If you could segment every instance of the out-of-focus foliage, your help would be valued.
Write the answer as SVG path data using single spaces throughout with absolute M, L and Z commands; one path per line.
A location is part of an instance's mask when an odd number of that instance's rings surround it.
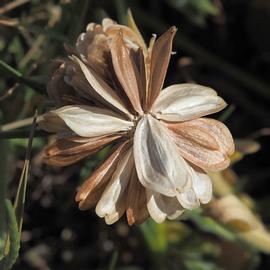
M 216 115 L 230 127 L 235 137 L 244 139 L 236 140 L 237 150 L 233 157 L 232 167 L 219 174 L 212 174 L 215 196 L 210 204 L 204 208 L 185 213 L 181 220 L 157 224 L 150 220 L 139 226 L 129 228 L 124 220 L 112 226 L 107 226 L 91 212 L 80 212 L 74 201 L 76 187 L 82 182 L 105 157 L 107 149 L 84 161 L 66 168 L 52 168 L 42 164 L 42 151 L 49 138 L 43 137 L 38 129 L 33 144 L 33 155 L 30 163 L 26 195 L 24 219 L 22 230 L 20 255 L 13 269 L 31 269 L 142 269 L 235 270 L 270 269 L 269 250 L 270 196 L 266 186 L 269 181 L 269 129 L 270 121 L 269 104 L 270 40 L 267 34 L 270 24 L 268 16 L 270 9 L 268 1 L 260 0 L 245 1 L 225 0 L 175 0 L 131 1 L 117 0 L 113 1 L 47 0 L 3 0 L 0 4 L 0 132 L 0 183 L 6 183 L 7 189 L 0 187 L 0 215 L 7 213 L 6 219 L 0 219 L 0 257 L 3 260 L 7 231 L 17 231 L 16 226 L 11 221 L 9 229 L 5 220 L 14 218 L 11 211 L 5 212 L 4 196 L 14 201 L 23 169 L 29 131 L 36 106 L 41 114 L 50 105 L 46 97 L 45 84 L 48 79 L 50 60 L 65 56 L 63 44 L 74 45 L 77 37 L 90 21 L 98 21 L 108 15 L 122 22 L 126 20 L 126 11 L 129 6 L 144 37 L 149 39 L 152 33 L 162 33 L 169 24 L 180 27 L 175 39 L 174 48 L 177 53 L 173 58 L 169 71 L 168 82 L 175 83 L 193 81 L 213 87 L 232 105 L 223 114 Z M 252 216 L 248 221 L 256 220 L 254 226 L 239 226 L 230 205 L 222 210 L 226 196 L 236 196 L 238 207 Z M 17 248 L 17 233 L 9 233 L 12 250 L 10 259 L 15 257 Z M 4 136 L 17 138 L 4 141 Z
M 201 26 L 205 25 L 207 17 L 210 15 L 214 16 L 219 14 L 219 12 L 218 8 L 214 5 L 212 0 L 167 0 L 168 4 L 170 5 L 176 10 L 187 17 L 189 21 Z

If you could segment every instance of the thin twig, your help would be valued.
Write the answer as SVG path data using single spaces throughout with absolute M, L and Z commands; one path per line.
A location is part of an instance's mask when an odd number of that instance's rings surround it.
M 15 83 L 12 87 L 7 90 L 1 97 L 0 95 L 0 101 L 2 101 L 11 96 L 13 93 L 20 85 L 19 83 Z
M 31 1 L 29 0 L 18 0 L 8 3 L 4 6 L 0 8 L 0 15 L 2 15 L 7 12 L 12 10 L 20 6 L 29 2 Z
M 16 121 L 0 126 L 0 131 L 8 131 L 23 127 L 31 125 L 33 121 L 33 117 L 28 117 L 30 118 L 26 118 L 21 120 Z M 42 118 L 42 116 L 38 116 L 36 121 L 39 122 Z

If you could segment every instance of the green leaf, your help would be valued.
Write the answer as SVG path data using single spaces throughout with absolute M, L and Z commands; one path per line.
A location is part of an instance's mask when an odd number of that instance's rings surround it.
M 219 14 L 218 13 L 218 10 L 214 5 L 211 0 L 199 0 L 201 1 L 195 0 L 191 0 L 190 3 L 196 10 L 204 14 L 215 15 Z
M 188 217 L 189 215 L 190 220 L 192 220 L 199 229 L 205 232 L 213 234 L 223 239 L 230 241 L 235 241 L 237 237 L 236 234 L 235 234 L 224 226 L 223 226 L 213 219 L 209 217 L 202 216 L 201 212 L 203 211 L 201 209 L 197 209 L 188 212 Z
M 148 219 L 142 224 L 139 227 L 142 233 L 146 243 L 148 247 L 152 253 L 163 253 L 167 250 L 168 244 L 166 230 L 166 224 L 164 223 L 159 224 L 154 222 L 152 219 Z
M 219 267 L 213 263 L 203 261 L 191 260 L 185 260 L 184 263 L 185 267 L 189 270 L 221 270 L 223 269 Z
M 5 247 L 5 256 L 0 262 L 0 269 L 3 270 L 7 270 L 11 269 L 16 260 L 17 259 L 20 247 L 20 236 L 16 219 L 15 211 L 13 207 L 11 202 L 7 199 L 5 203 L 6 209 L 6 213 L 8 228 L 8 235 Z

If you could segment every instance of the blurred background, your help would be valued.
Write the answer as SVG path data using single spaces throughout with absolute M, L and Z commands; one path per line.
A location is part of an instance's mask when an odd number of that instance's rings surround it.
M 63 44 L 74 45 L 79 34 L 84 31 L 88 22 L 100 22 L 105 17 L 110 17 L 120 23 L 126 23 L 126 11 L 129 6 L 144 38 L 148 42 L 153 33 L 160 35 L 170 26 L 174 25 L 178 28 L 173 47 L 174 51 L 165 84 L 194 82 L 212 87 L 230 104 L 225 110 L 214 117 L 223 121 L 230 129 L 236 141 L 237 149 L 232 166 L 222 174 L 212 176 L 217 185 L 215 191 L 218 198 L 226 188 L 241 199 L 267 227 L 270 223 L 270 193 L 269 189 L 270 173 L 270 31 L 270 0 L 151 0 L 147 1 L 133 0 L 94 1 L 70 0 L 55 1 L 49 0 L 1 0 L 0 5 L 0 156 L 0 177 L 8 181 L 7 198 L 14 199 L 24 164 L 29 126 L 12 132 L 22 120 L 33 116 L 37 107 L 40 114 L 46 111 L 47 101 L 45 84 L 48 79 L 48 65 L 52 59 L 66 56 Z M 23 270 L 74 269 L 80 270 L 97 269 L 124 269 L 129 270 L 152 269 L 213 270 L 270 269 L 270 241 L 262 244 L 254 242 L 270 238 L 268 234 L 247 240 L 245 236 L 246 230 L 238 226 L 229 226 L 211 214 L 211 206 L 187 213 L 182 221 L 168 222 L 159 225 L 150 220 L 139 226 L 128 227 L 124 217 L 116 225 L 108 226 L 93 211 L 80 212 L 74 200 L 77 187 L 105 157 L 105 151 L 67 168 L 55 168 L 42 164 L 43 149 L 49 138 L 36 136 L 33 142 L 27 189 L 20 255 L 13 269 Z M 223 187 L 217 177 L 222 177 Z

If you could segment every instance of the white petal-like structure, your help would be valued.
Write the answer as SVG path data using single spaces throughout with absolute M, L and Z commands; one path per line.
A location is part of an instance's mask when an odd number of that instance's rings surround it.
M 201 170 L 197 169 L 194 169 L 194 173 L 195 175 L 193 178 L 193 189 L 199 201 L 204 204 L 208 203 L 211 200 L 212 196 L 212 184 L 211 180 L 207 174 Z
M 167 197 L 159 193 L 146 189 L 147 201 L 147 206 L 149 213 L 153 220 L 157 222 L 157 223 L 161 223 L 165 221 L 166 218 L 171 219 L 175 219 L 179 217 L 182 214 L 184 210 L 177 199 L 174 197 Z
M 214 113 L 219 111 L 226 107 L 226 103 L 221 97 L 217 96 L 216 92 L 210 88 L 204 86 L 193 84 L 178 84 L 167 87 L 163 90 L 152 107 L 152 111 L 158 119 L 169 121 L 177 121 L 175 122 L 185 121 L 193 119 Z
M 170 197 L 173 197 L 187 189 L 191 182 L 192 175 L 190 169 L 190 167 L 177 151 L 177 148 L 170 136 L 168 134 L 168 130 L 162 123 L 155 119 L 151 115 L 147 115 L 140 120 L 136 128 L 134 139 L 134 151 L 135 163 L 139 179 L 143 186 L 157 192 Z
M 131 147 L 119 162 L 117 167 L 111 179 L 103 193 L 96 207 L 96 211 L 97 215 L 101 217 L 105 217 L 105 221 L 107 224 L 111 224 L 115 222 L 122 216 L 125 211 L 126 207 L 126 192 L 129 182 L 134 164 L 134 159 L 132 153 L 132 149 Z
M 133 122 L 127 121 L 121 118 L 121 116 L 109 110 L 92 106 L 82 105 L 68 105 L 70 106 L 65 106 L 51 112 L 57 115 L 64 120 L 67 126 L 71 129 L 77 134 L 83 137 L 89 137 L 100 136 L 115 133 L 121 131 L 126 131 L 130 130 L 133 126 Z
M 206 204 L 207 203 L 211 200 L 212 196 L 212 183 L 210 179 L 206 173 L 200 169 L 198 168 L 191 167 L 192 177 L 192 184 L 190 188 L 186 191 L 177 195 L 177 198 L 183 208 L 191 210 L 200 206 L 200 203 Z

